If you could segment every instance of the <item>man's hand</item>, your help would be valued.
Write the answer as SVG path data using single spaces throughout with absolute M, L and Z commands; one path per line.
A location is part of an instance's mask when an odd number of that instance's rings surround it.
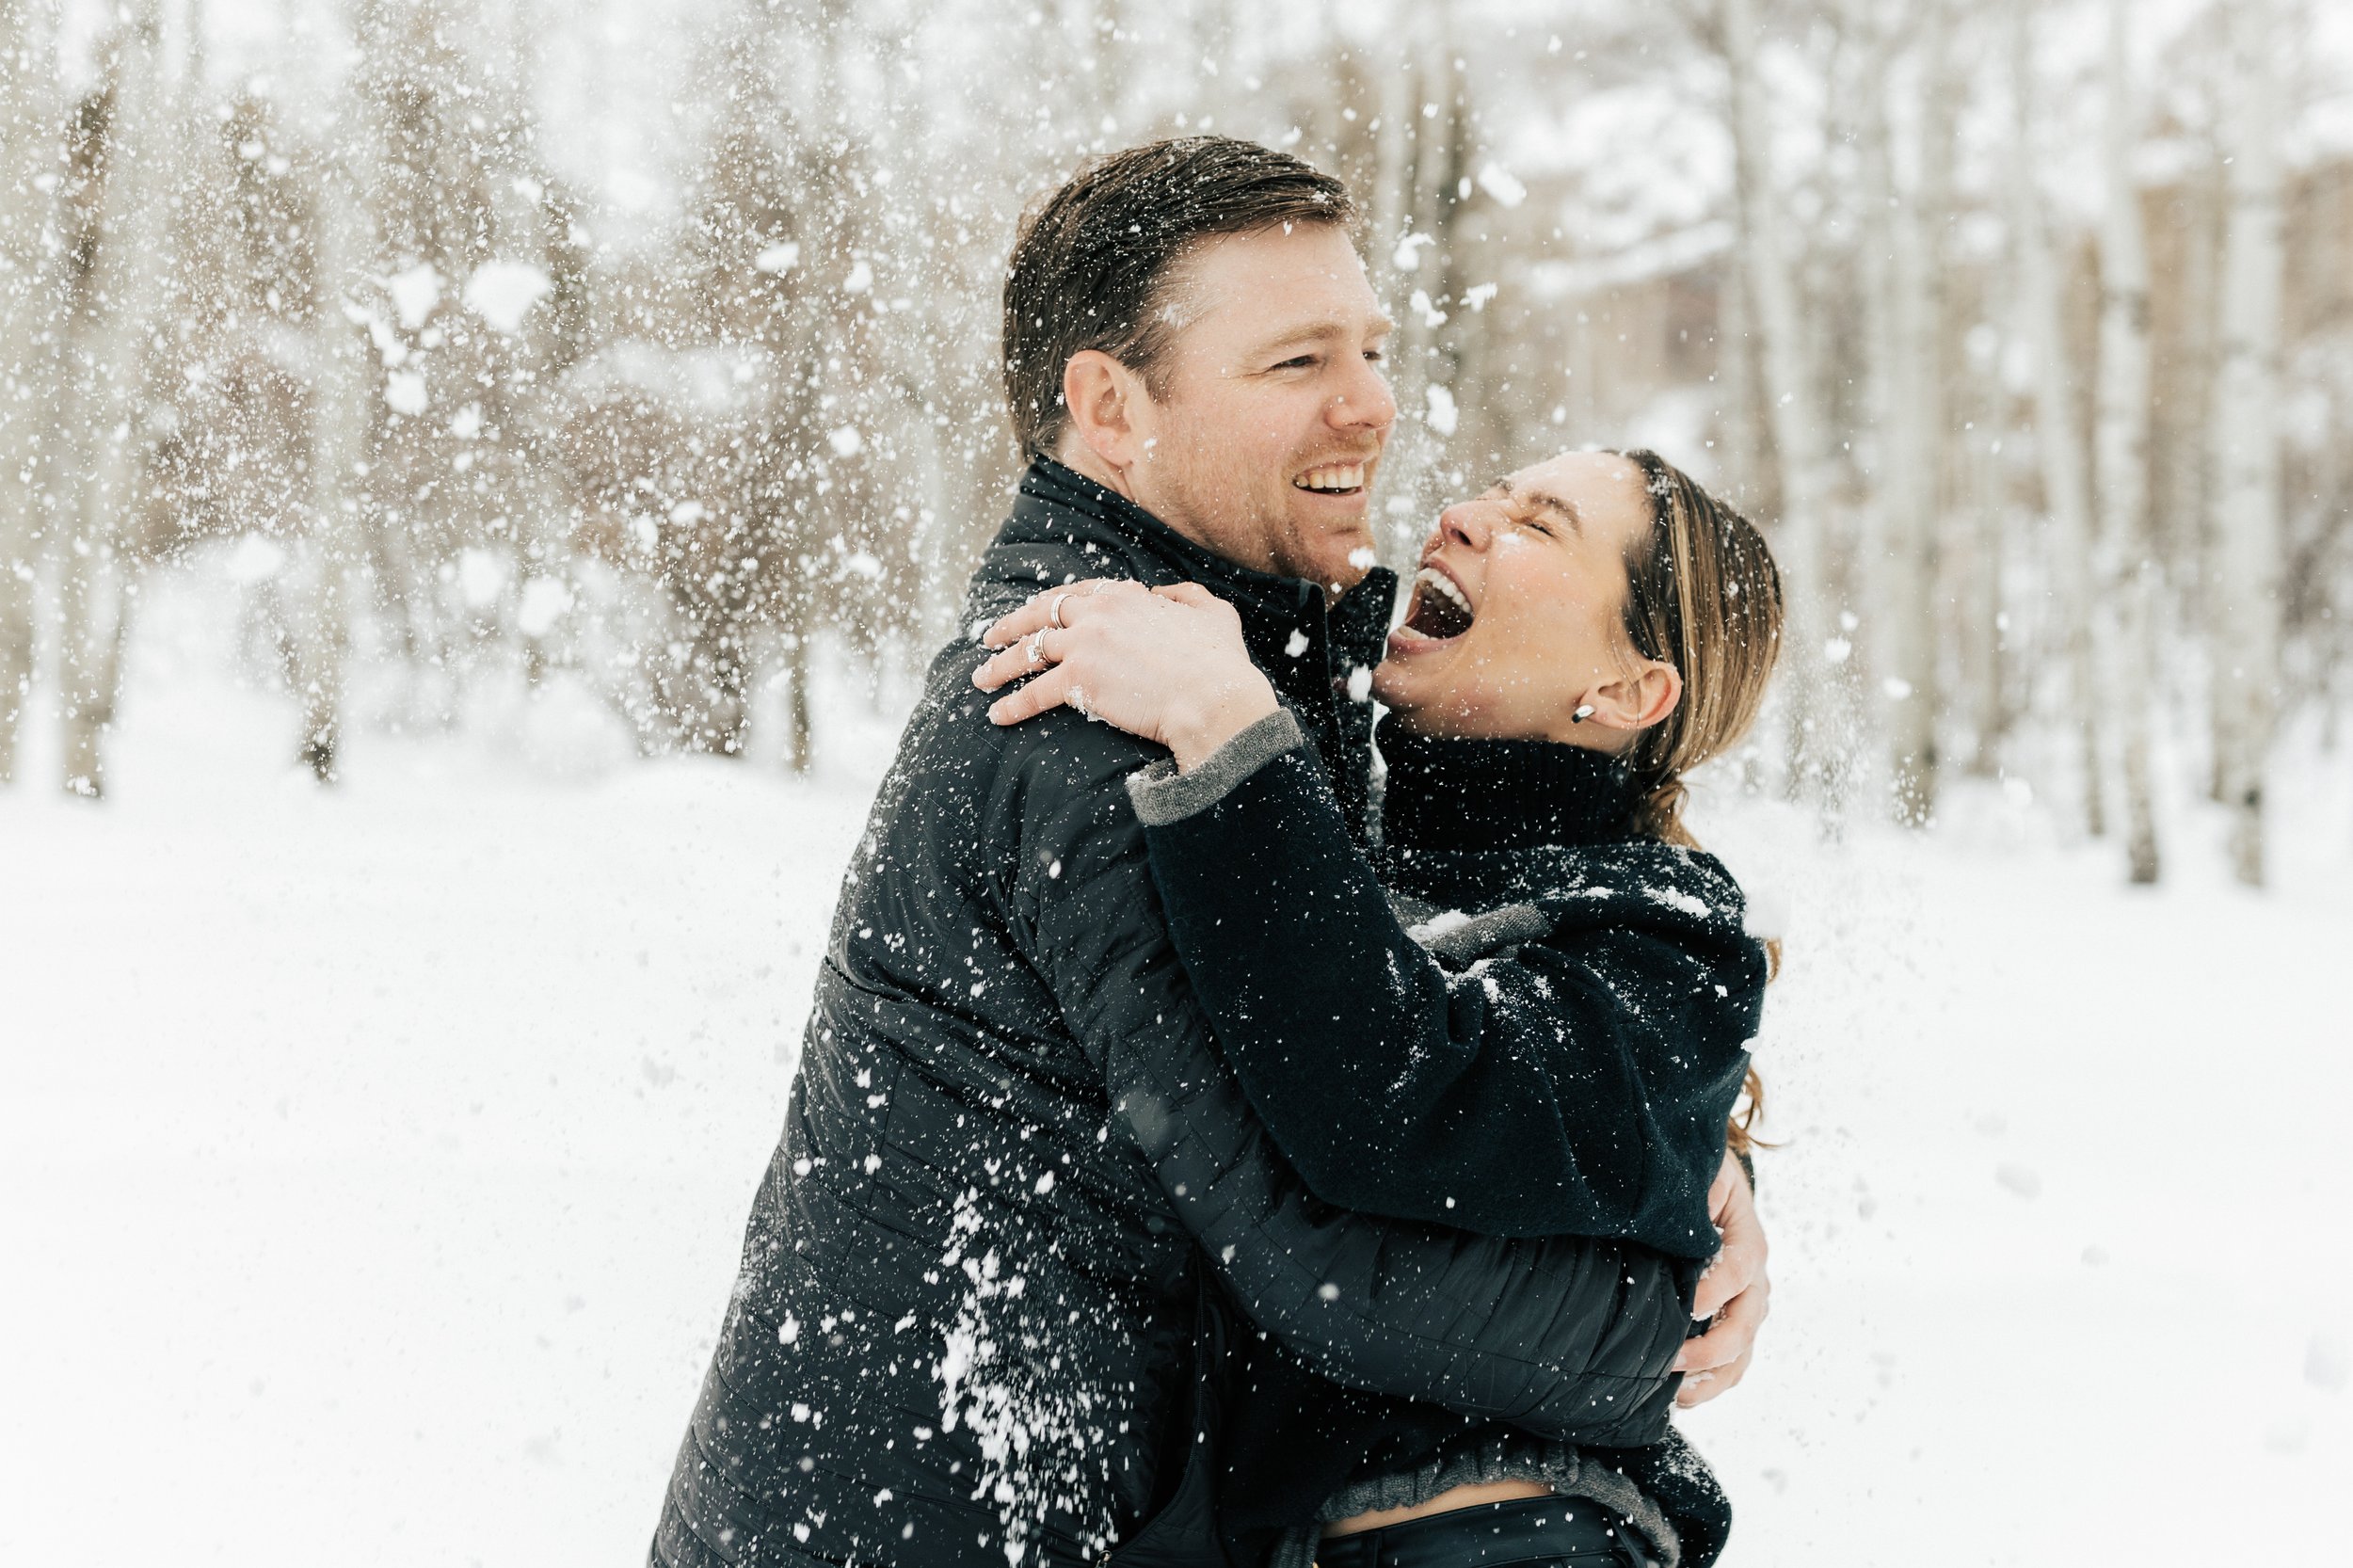
M 1716 1318 L 1706 1335 L 1687 1342 L 1673 1367 L 1686 1374 L 1675 1401 L 1679 1407 L 1689 1408 L 1716 1397 L 1740 1382 L 1750 1365 L 1756 1335 L 1768 1314 L 1770 1287 L 1766 1272 L 1768 1242 L 1756 1214 L 1749 1177 L 1737 1160 L 1728 1154 L 1709 1193 L 1711 1218 L 1722 1235 L 1721 1250 L 1700 1280 L 1694 1305 L 1695 1319 Z

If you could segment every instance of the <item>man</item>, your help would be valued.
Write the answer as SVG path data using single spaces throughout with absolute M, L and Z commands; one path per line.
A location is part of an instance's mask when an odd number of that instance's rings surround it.
M 1604 1445 L 1649 1442 L 1662 1431 L 1691 1281 L 1641 1251 L 1587 1241 L 1503 1242 L 1348 1214 L 1319 1203 L 1268 1144 L 1216 1059 L 1164 935 L 1124 778 L 1151 757 L 1139 742 L 1064 713 L 1010 730 L 991 725 L 968 677 L 987 650 L 963 643 L 938 658 L 847 875 L 783 1138 L 754 1206 L 736 1292 L 668 1492 L 651 1556 L 665 1568 L 723 1562 L 984 1564 L 1217 1561 L 1209 1520 L 1217 1363 L 1228 1310 L 1334 1381 Z M 1362 821 L 1369 742 L 1368 686 L 1396 584 L 1372 562 L 1365 503 L 1396 408 L 1376 366 L 1387 328 L 1348 239 L 1346 190 L 1296 160 L 1251 144 L 1201 136 L 1128 151 L 1084 169 L 1023 228 L 1005 286 L 1005 376 L 1016 433 L 1033 458 L 1011 516 L 973 577 L 967 616 L 982 627 L 1046 584 L 1108 575 L 1204 583 L 1237 605 L 1254 655 L 1314 735 L 1351 813 Z M 1752 1327 L 1736 1323 L 1711 1352 L 1735 1378 Z

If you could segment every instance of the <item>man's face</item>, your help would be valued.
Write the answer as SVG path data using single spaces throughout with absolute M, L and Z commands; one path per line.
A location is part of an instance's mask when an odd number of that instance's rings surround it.
M 1347 234 L 1333 224 L 1300 225 L 1210 240 L 1181 264 L 1168 301 L 1181 326 L 1161 368 L 1162 396 L 1142 398 L 1134 416 L 1144 456 L 1127 471 L 1135 501 L 1179 531 L 1242 566 L 1341 588 L 1355 583 L 1373 561 L 1368 496 L 1397 407 L 1379 365 L 1392 324 L 1382 312 Z

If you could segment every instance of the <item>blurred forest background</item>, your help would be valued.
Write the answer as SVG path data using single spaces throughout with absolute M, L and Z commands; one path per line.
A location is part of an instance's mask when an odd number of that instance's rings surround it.
M 1813 802 L 1832 827 L 1863 812 L 1927 824 L 1956 779 L 1997 779 L 2117 844 L 2120 875 L 2161 876 L 2163 800 L 2209 796 L 2230 813 L 2236 874 L 2264 879 L 2266 784 L 2283 757 L 2335 753 L 2353 686 L 2353 15 L 2325 0 L 1387 0 L 1278 7 L 1125 0 L 0 0 L 0 779 L 102 795 L 127 641 L 156 573 L 208 569 L 234 584 L 250 674 L 285 691 L 287 754 L 331 782 L 350 730 L 456 725 L 471 687 L 573 682 L 622 717 L 641 752 L 746 753 L 756 712 L 780 715 L 763 751 L 802 768 L 827 744 L 809 702 L 819 655 L 900 682 L 949 635 L 968 564 L 1000 517 L 1016 465 L 997 380 L 998 284 L 1018 212 L 1091 152 L 1204 129 L 1286 146 L 1350 179 L 1369 214 L 1364 254 L 1402 326 L 1392 363 L 1404 410 L 1381 487 L 1386 549 L 1406 559 L 1438 504 L 1558 446 L 1651 443 L 1724 489 L 1769 528 L 1796 590 L 1791 655 L 1748 780 Z M 24 778 L 32 726 L 54 726 L 60 778 Z

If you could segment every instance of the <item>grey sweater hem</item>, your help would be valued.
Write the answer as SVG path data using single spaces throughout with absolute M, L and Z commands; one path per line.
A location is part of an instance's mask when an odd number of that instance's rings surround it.
M 1127 776 L 1127 788 L 1140 821 L 1147 827 L 1176 823 L 1216 804 L 1267 762 L 1305 742 L 1303 730 L 1289 709 L 1279 708 L 1234 735 L 1193 770 L 1178 773 L 1172 759 L 1161 759 Z
M 1320 1508 L 1317 1522 L 1287 1531 L 1270 1556 L 1264 1568 L 1312 1568 L 1324 1525 L 1369 1512 L 1423 1504 L 1458 1486 L 1509 1480 L 1540 1480 L 1561 1496 L 1588 1498 L 1626 1521 L 1648 1544 L 1650 1560 L 1658 1568 L 1676 1568 L 1681 1557 L 1676 1532 L 1655 1503 L 1625 1477 L 1601 1464 L 1587 1463 L 1575 1447 L 1512 1434 L 1494 1437 L 1454 1449 L 1415 1471 L 1360 1480 L 1342 1488 Z

